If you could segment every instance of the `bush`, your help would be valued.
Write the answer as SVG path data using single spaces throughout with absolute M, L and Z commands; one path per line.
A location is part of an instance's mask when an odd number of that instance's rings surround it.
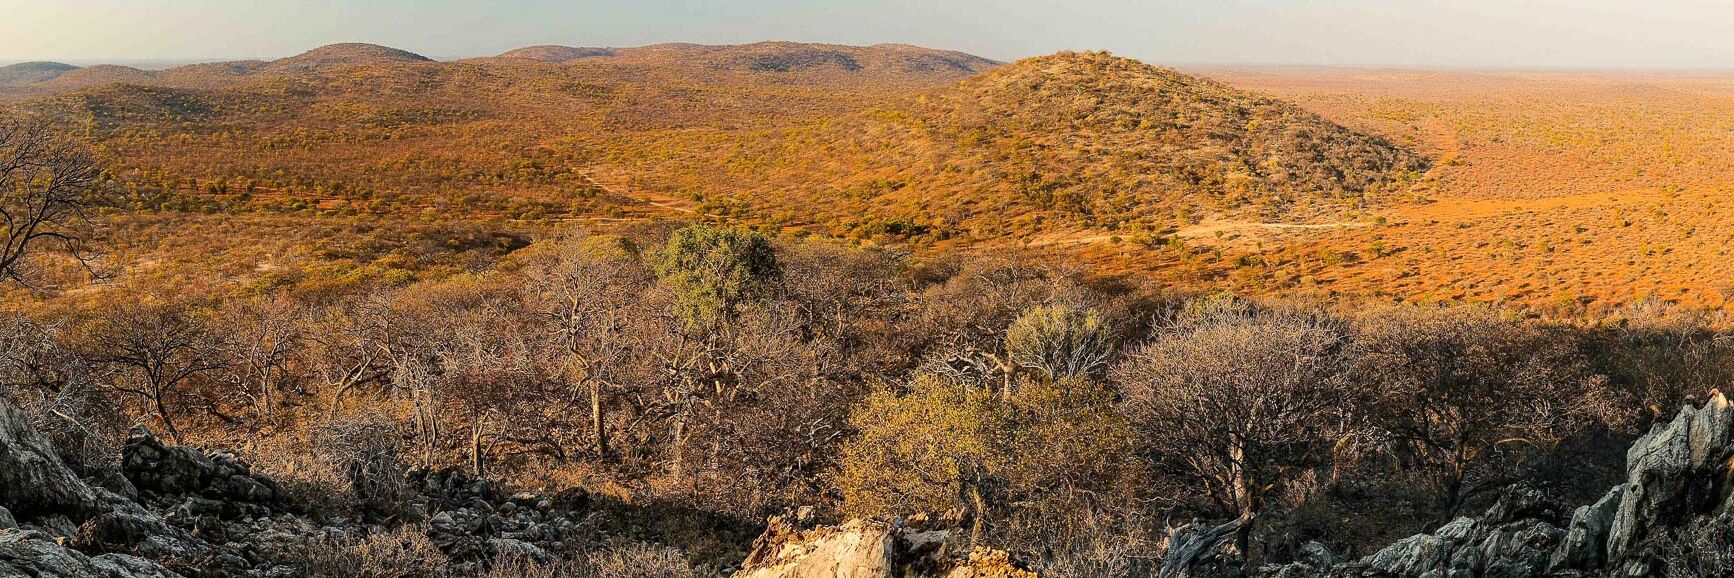
M 850 419 L 860 433 L 844 445 L 835 483 L 843 497 L 843 509 L 852 515 L 969 512 L 973 519 L 972 540 L 999 526 L 1005 539 L 1040 537 L 1054 531 L 1066 512 L 1095 507 L 1094 501 L 1114 501 L 1125 495 L 1124 483 L 1132 479 L 1131 431 L 1111 406 L 1111 391 L 1081 378 L 1058 383 L 1025 382 L 1008 398 L 988 389 L 968 387 L 941 377 L 917 377 L 906 394 L 884 391 L 869 396 Z
M 582 572 L 574 575 L 597 578 L 696 578 L 701 575 L 686 559 L 679 550 L 663 546 L 639 543 L 631 543 L 588 554 L 579 566 Z
M 446 558 L 427 537 L 427 527 L 420 525 L 403 525 L 391 531 L 360 537 L 347 534 L 329 535 L 311 540 L 303 550 L 305 557 L 301 564 L 307 575 L 320 578 L 416 578 L 434 576 L 443 569 Z
M 1448 309 L 1394 308 L 1370 312 L 1357 319 L 1355 334 L 1360 348 L 1355 365 L 1357 378 L 1369 402 L 1360 412 L 1388 439 L 1387 450 L 1406 465 L 1430 474 L 1444 512 L 1455 513 L 1468 496 L 1506 484 L 1512 461 L 1553 444 L 1608 415 L 1602 377 L 1594 374 L 1569 334 L 1483 308 L 1461 307 Z
M 662 282 L 675 294 L 677 312 L 694 326 L 709 326 L 732 319 L 739 304 L 765 295 L 782 274 L 771 244 L 760 234 L 742 230 L 718 229 L 703 225 L 692 225 L 677 231 L 669 238 L 664 249 L 652 255 L 651 265 Z
M 1348 383 L 1346 331 L 1337 322 L 1316 313 L 1263 310 L 1235 301 L 1210 301 L 1180 314 L 1152 341 L 1134 350 L 1112 372 L 1123 393 L 1125 411 L 1141 435 L 1144 452 L 1160 467 L 1195 481 L 1216 504 L 1240 520 L 1239 544 L 1244 553 L 1254 520 L 1264 511 L 1269 495 L 1284 488 L 1299 472 L 1322 461 L 1329 443 L 1340 433 Z
M 1662 575 L 1668 578 L 1691 578 L 1734 575 L 1734 514 L 1724 513 L 1717 516 L 1702 518 L 1679 530 L 1668 530 L 1656 540 L 1659 560 L 1665 569 Z
M 1013 322 L 1006 332 L 1006 350 L 1011 362 L 1020 367 L 1038 372 L 1049 381 L 1076 376 L 1098 376 L 1106 367 L 1114 349 L 1114 336 L 1097 311 L 1074 306 L 1054 304 L 1035 307 L 1026 311 Z
M 402 516 L 412 494 L 404 479 L 405 466 L 399 459 L 397 441 L 400 436 L 396 422 L 384 416 L 364 416 L 329 422 L 313 432 L 313 444 L 320 462 L 343 479 L 365 519 L 387 519 Z

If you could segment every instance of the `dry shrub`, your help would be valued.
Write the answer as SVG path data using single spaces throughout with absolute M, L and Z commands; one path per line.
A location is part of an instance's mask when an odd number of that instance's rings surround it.
M 576 561 L 553 561 L 543 562 L 515 556 L 504 557 L 493 562 L 484 578 L 696 578 L 701 575 L 686 559 L 680 550 L 668 547 L 636 542 L 631 542 L 594 551 Z
M 397 442 L 400 437 L 397 423 L 388 417 L 377 415 L 363 415 L 333 420 L 316 429 L 312 435 L 317 459 L 327 471 L 339 476 L 364 515 L 372 519 L 400 517 L 403 513 L 412 495 L 404 480 L 404 465 L 398 457 Z
M 1070 532 L 1054 535 L 1050 552 L 1036 563 L 1035 569 L 1044 578 L 1142 578 L 1155 576 L 1160 561 L 1158 553 L 1161 540 L 1151 532 L 1145 520 L 1137 517 L 1106 517 L 1095 511 L 1072 516 Z
M 485 574 L 485 578 L 574 578 L 587 575 L 582 573 L 577 565 L 567 562 L 543 562 L 528 558 L 516 553 L 511 553 L 496 559 Z
M 598 578 L 697 578 L 702 574 L 689 563 L 680 550 L 671 547 L 635 542 L 602 549 L 587 555 L 578 567 L 582 573 L 574 575 Z
M 1666 570 L 1661 574 L 1667 578 L 1679 578 L 1734 575 L 1734 514 L 1723 514 L 1715 517 L 1697 520 L 1683 529 L 1663 535 L 1657 541 L 1658 554 Z
M 433 576 L 440 572 L 446 559 L 436 546 L 428 539 L 427 527 L 422 525 L 403 525 L 392 531 L 374 534 L 361 538 L 346 534 L 330 535 L 310 541 L 304 550 L 306 556 L 301 564 L 309 576 L 324 578 L 405 578 Z

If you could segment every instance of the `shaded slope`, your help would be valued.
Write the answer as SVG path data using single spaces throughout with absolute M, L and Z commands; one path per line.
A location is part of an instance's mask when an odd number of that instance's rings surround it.
M 46 81 L 79 68 L 72 65 L 55 62 L 25 62 L 0 67 L 0 86 L 32 84 Z

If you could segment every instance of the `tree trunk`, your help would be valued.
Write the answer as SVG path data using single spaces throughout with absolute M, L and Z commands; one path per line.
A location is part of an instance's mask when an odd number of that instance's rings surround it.
M 686 415 L 682 414 L 676 418 L 672 427 L 671 438 L 672 460 L 672 468 L 671 472 L 673 479 L 677 482 L 683 478 L 683 452 Z
M 605 428 L 605 421 L 604 408 L 601 398 L 601 386 L 599 382 L 591 380 L 590 388 L 591 400 L 591 424 L 593 436 L 593 445 L 598 457 L 605 458 L 610 454 L 607 432 Z
M 175 445 L 182 444 L 181 436 L 174 424 L 164 401 L 164 398 L 160 388 L 153 388 L 152 400 L 157 414 L 163 425 L 166 432 Z
M 485 450 L 483 441 L 486 424 L 484 416 L 477 415 L 473 421 L 471 440 L 471 454 L 473 471 L 476 478 L 483 478 L 485 474 Z
M 974 513 L 972 521 L 970 542 L 972 547 L 982 544 L 984 528 L 984 520 L 987 515 L 985 499 L 979 485 L 971 483 L 969 487 L 969 495 Z
M 1253 526 L 1252 522 L 1262 508 L 1262 497 L 1259 488 L 1259 483 L 1249 471 L 1245 463 L 1245 449 L 1236 445 L 1230 454 L 1234 461 L 1233 480 L 1233 497 L 1239 524 L 1234 533 L 1234 543 L 1239 555 L 1250 560 L 1251 537 Z

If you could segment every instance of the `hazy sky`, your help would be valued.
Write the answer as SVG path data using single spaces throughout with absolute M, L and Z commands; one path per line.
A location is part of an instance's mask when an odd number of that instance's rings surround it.
M 1734 69 L 1734 0 L 1707 0 L 999 0 L 257 0 L 0 0 L 0 60 L 135 61 L 287 56 L 328 42 L 369 41 L 443 58 L 493 54 L 525 45 L 629 46 L 661 42 L 738 43 L 770 39 L 859 44 L 898 42 L 962 50 L 999 59 L 1013 59 L 1067 49 L 1104 49 L 1153 62 L 1376 65 L 1467 67 L 1709 68 Z

